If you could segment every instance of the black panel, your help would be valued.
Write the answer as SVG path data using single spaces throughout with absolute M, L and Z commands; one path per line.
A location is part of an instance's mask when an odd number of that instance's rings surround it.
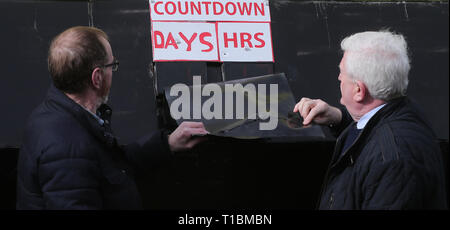
M 389 28 L 404 34 L 409 42 L 412 60 L 409 95 L 423 106 L 439 138 L 448 139 L 448 37 L 448 3 L 359 3 L 280 1 L 271 1 L 272 29 L 275 63 L 211 63 L 197 62 L 175 63 L 158 63 L 152 68 L 148 0 L 134 0 L 126 1 L 113 0 L 107 1 L 7 1 L 0 4 L 0 17 L 3 31 L 0 42 L 5 55 L 1 55 L 0 66 L 3 71 L 0 85 L 1 107 L 10 109 L 1 115 L 2 129 L 0 133 L 0 145 L 19 146 L 21 141 L 23 124 L 33 108 L 42 100 L 50 82 L 46 65 L 46 54 L 51 38 L 66 28 L 76 25 L 93 25 L 104 29 L 110 36 L 114 52 L 121 62 L 120 71 L 115 73 L 111 94 L 111 105 L 115 111 L 113 124 L 117 134 L 122 137 L 122 142 L 127 142 L 158 126 L 156 97 L 155 92 L 161 93 L 164 87 L 168 87 L 176 83 L 190 83 L 192 75 L 197 74 L 204 76 L 206 82 L 214 82 L 285 72 L 297 100 L 304 96 L 323 99 L 334 105 L 338 105 L 340 95 L 337 78 L 338 70 L 337 66 L 341 57 L 339 43 L 342 38 L 356 32 L 384 28 Z M 156 91 L 153 82 L 157 82 Z
M 206 143 L 197 147 L 189 154 L 178 156 L 172 164 L 153 174 L 151 178 L 139 178 L 140 189 L 144 195 L 144 205 L 146 209 L 261 209 L 314 209 L 329 159 L 334 146 L 333 142 L 287 143 L 266 143 L 254 140 L 250 141 L 231 139 L 222 141 Z
M 448 104 L 449 92 L 448 43 L 449 39 L 448 28 L 448 3 L 357 3 L 319 2 L 315 3 L 295 1 L 283 2 L 273 1 L 271 9 L 272 19 L 272 31 L 275 60 L 274 72 L 285 72 L 297 100 L 302 97 L 321 98 L 334 105 L 339 105 L 340 94 L 339 85 L 337 78 L 339 73 L 338 65 L 342 56 L 340 49 L 340 41 L 347 36 L 357 32 L 372 30 L 388 29 L 405 35 L 408 43 L 412 61 L 411 66 L 408 95 L 423 107 L 436 132 L 438 137 L 448 139 L 449 129 L 449 108 Z
M 224 67 L 223 69 L 225 76 L 225 80 L 228 81 L 232 80 L 236 80 L 244 78 L 260 76 L 274 73 L 273 70 L 273 63 L 223 63 Z
M 50 82 L 50 77 L 48 73 L 46 60 L 48 47 L 52 38 L 60 32 L 71 26 L 80 25 L 88 25 L 87 8 L 87 2 L 44 2 L 40 3 L 0 2 L 0 20 L 2 31 L 0 38 L 1 53 L 0 58 L 0 69 L 2 70 L 0 80 L 0 105 L 3 109 L 0 118 L 0 147 L 9 146 L 19 146 L 25 121 L 33 109 L 41 102 L 45 95 Z
M 2 28 L 0 39 L 0 108 L 0 156 L 2 154 L 0 180 L 4 184 L 0 193 L 0 208 L 14 209 L 15 185 L 15 166 L 25 121 L 31 112 L 42 100 L 50 82 L 46 60 L 48 46 L 52 38 L 65 29 L 77 25 L 93 25 L 101 28 L 109 34 L 114 54 L 120 61 L 119 71 L 114 73 L 110 99 L 110 103 L 114 110 L 113 128 L 124 143 L 159 127 L 169 127 L 168 114 L 162 93 L 164 88 L 180 82 L 191 86 L 193 75 L 201 75 L 203 83 L 219 82 L 276 73 L 285 73 L 290 87 L 297 101 L 304 96 L 323 99 L 334 105 L 339 105 L 338 65 L 341 58 L 340 43 L 341 39 L 356 32 L 389 28 L 405 35 L 409 44 L 412 62 L 408 95 L 424 108 L 441 142 L 448 176 L 449 92 L 448 49 L 449 33 L 448 2 L 373 3 L 310 1 L 271 1 L 272 35 L 275 63 L 220 63 L 206 62 L 152 63 L 148 0 L 56 1 L 11 1 L 0 1 L 0 24 Z M 168 208 L 284 208 L 313 209 L 334 142 L 295 142 L 270 143 L 226 139 L 212 141 L 199 146 L 188 154 L 177 157 L 172 164 L 153 173 L 151 178 L 139 178 L 145 208 L 161 209 Z
M 158 93 L 163 93 L 165 88 L 169 88 L 173 85 L 180 83 L 187 85 L 193 85 L 193 76 L 201 76 L 202 83 L 208 82 L 207 79 L 207 70 L 206 63 L 202 62 L 156 62 L 155 65 L 155 69 L 157 80 L 158 89 Z

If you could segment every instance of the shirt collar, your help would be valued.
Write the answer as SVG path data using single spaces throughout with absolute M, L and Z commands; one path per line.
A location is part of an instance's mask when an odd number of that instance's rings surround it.
M 363 129 L 371 118 L 382 108 L 387 104 L 385 103 L 371 110 L 362 116 L 358 122 L 357 123 L 357 129 Z
M 98 122 L 102 127 L 103 125 L 105 122 L 105 121 L 95 114 L 91 112 L 91 111 L 87 109 L 83 106 L 80 106 L 83 108 L 93 116 Z

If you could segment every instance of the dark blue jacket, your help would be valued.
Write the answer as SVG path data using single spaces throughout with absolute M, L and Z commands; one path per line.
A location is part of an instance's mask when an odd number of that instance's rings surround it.
M 162 132 L 157 132 L 127 146 L 119 146 L 110 128 L 111 109 L 104 104 L 97 112 L 106 120 L 105 124 L 101 125 L 95 117 L 52 85 L 44 102 L 33 111 L 26 126 L 23 144 L 20 151 L 18 162 L 17 201 L 16 209 L 138 209 L 142 208 L 139 192 L 134 180 L 134 175 L 137 171 L 156 166 L 171 157 L 167 141 L 167 136 Z
M 421 111 L 408 99 L 403 97 L 391 101 L 373 116 L 347 151 L 341 155 L 341 149 L 347 133 L 351 119 L 346 112 L 341 127 L 347 127 L 338 138 L 333 156 L 323 186 L 319 205 L 320 209 L 447 209 L 444 173 L 442 156 L 433 131 L 425 120 Z

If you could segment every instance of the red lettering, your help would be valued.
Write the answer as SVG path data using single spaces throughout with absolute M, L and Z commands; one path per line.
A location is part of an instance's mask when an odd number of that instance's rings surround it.
M 247 14 L 245 15 L 251 15 L 251 8 L 253 3 L 250 3 L 250 4 L 249 8 L 246 2 L 242 3 L 242 9 L 241 7 L 241 3 L 238 2 L 237 4 L 241 15 L 244 15 L 245 11 Z
M 256 3 L 254 3 L 255 9 L 255 15 L 258 15 L 258 10 L 262 16 L 265 16 L 264 5 L 265 4 L 261 3 L 261 7 L 260 9 Z
M 225 6 L 225 8 L 226 12 L 230 15 L 234 15 L 236 12 L 236 7 L 234 3 L 232 2 L 228 2 Z M 229 6 L 232 6 L 233 7 L 233 11 L 230 12 L 229 10 Z
M 238 47 L 237 34 L 235 33 L 233 33 L 233 38 L 231 39 L 227 37 L 227 33 L 224 33 L 224 38 L 225 48 L 228 48 L 228 43 L 229 41 L 233 41 L 234 45 L 233 47 L 236 48 Z
M 252 37 L 250 33 L 241 33 L 240 35 L 241 43 L 241 47 L 244 48 L 245 46 L 244 42 L 245 44 L 246 42 L 249 46 L 249 48 L 253 48 L 253 46 L 250 40 L 251 40 Z
M 206 14 L 207 15 L 209 15 L 209 5 L 212 3 L 210 2 L 203 2 L 201 3 L 205 6 Z
M 181 2 L 178 2 L 178 9 L 180 13 L 180 14 L 185 15 L 188 13 L 188 2 L 185 2 L 185 11 L 183 12 L 181 8 L 182 8 L 181 6 Z
M 209 51 L 213 50 L 213 45 L 209 42 L 203 39 L 206 37 L 211 37 L 211 33 L 207 32 L 203 32 L 202 34 L 201 32 L 199 39 L 200 37 L 200 43 L 201 43 L 208 46 L 210 48 L 202 50 L 200 51 L 204 52 L 211 52 Z
M 153 36 L 154 34 L 154 38 L 153 40 L 155 44 L 154 43 L 156 49 L 157 48 L 164 48 L 164 36 L 162 32 L 160 31 L 154 31 Z M 160 43 L 159 43 L 157 38 L 159 37 L 161 41 Z
M 159 15 L 163 15 L 163 12 L 158 11 L 157 9 L 158 5 L 164 3 L 162 2 L 156 2 L 154 5 L 154 9 L 155 13 Z
M 261 33 L 256 33 L 254 37 L 256 38 L 254 39 L 260 42 L 260 45 L 255 45 L 256 48 L 261 48 L 265 46 L 265 42 L 264 40 L 259 38 L 258 36 L 262 36 L 265 34 Z
M 196 38 L 197 34 L 198 33 L 194 33 L 189 40 L 186 38 L 182 32 L 177 33 L 179 34 L 181 38 L 185 41 L 188 46 L 186 50 L 187 51 L 191 51 L 191 45 L 195 38 Z
M 220 2 L 202 1 L 204 2 L 174 1 L 158 1 L 153 5 L 153 9 L 155 14 L 162 15 L 166 14 L 173 15 L 178 12 L 182 15 L 193 14 L 202 15 L 202 9 L 204 9 L 206 15 L 209 15 L 211 6 L 212 6 L 212 13 L 215 15 L 220 15 L 224 13 L 224 11 L 229 15 L 235 15 L 237 12 L 241 15 L 252 15 L 252 12 L 256 16 L 259 14 L 265 17 L 265 7 L 263 2 L 259 4 L 252 2 L 227 2 L 224 6 L 224 4 Z M 164 5 L 164 11 L 162 11 L 161 5 Z
M 223 5 L 219 2 L 213 2 L 213 9 L 214 15 L 219 15 L 223 13 L 224 9 L 223 10 Z M 220 8 L 220 11 L 217 11 L 217 6 L 221 7 Z
M 165 5 L 165 11 L 170 15 L 171 15 L 175 14 L 176 10 L 176 6 L 174 2 L 167 2 Z M 171 4 L 172 6 L 172 12 L 169 12 L 169 10 L 168 5 Z
M 175 49 L 178 49 L 178 47 L 172 35 L 173 34 L 169 32 L 169 34 L 167 38 L 167 42 L 164 48 L 167 49 L 168 46 L 170 45 L 174 46 Z
M 191 14 L 194 15 L 194 7 L 195 9 L 196 10 L 198 15 L 201 15 L 201 2 L 198 2 L 197 6 L 196 7 L 195 2 L 191 2 Z

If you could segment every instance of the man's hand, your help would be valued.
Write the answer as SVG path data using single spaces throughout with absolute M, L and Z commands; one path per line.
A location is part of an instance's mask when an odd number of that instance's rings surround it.
M 182 122 L 179 126 L 173 133 L 169 135 L 168 139 L 169 147 L 172 152 L 177 152 L 186 150 L 190 149 L 199 143 L 207 139 L 200 136 L 208 134 L 208 131 L 204 127 L 203 123 L 199 122 Z
M 341 119 L 342 119 L 342 115 L 341 111 L 337 108 L 329 105 L 325 102 L 319 99 L 310 99 L 305 97 L 300 100 L 300 102 L 295 105 L 293 112 L 299 112 L 302 117 L 304 118 L 303 125 L 308 125 L 313 121 L 318 124 L 323 125 L 336 124 L 340 123 Z

